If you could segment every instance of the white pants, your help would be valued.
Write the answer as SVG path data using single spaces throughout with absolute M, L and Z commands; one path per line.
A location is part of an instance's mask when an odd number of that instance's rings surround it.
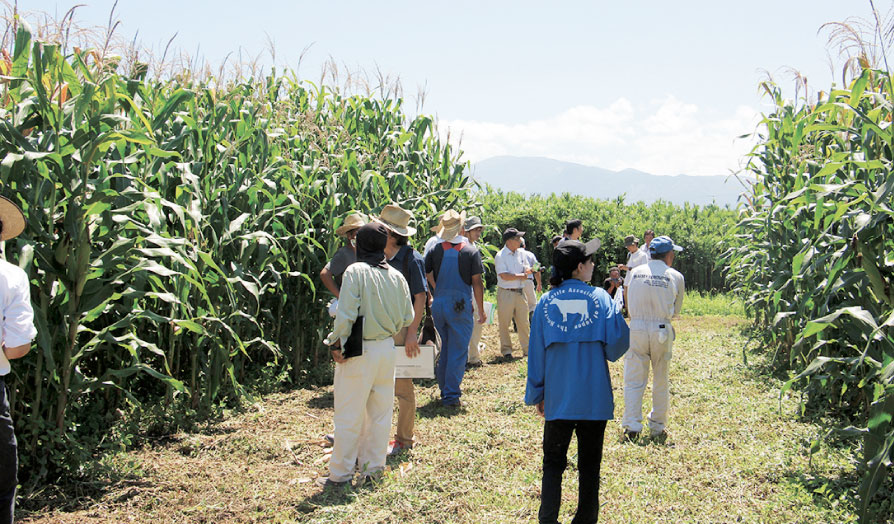
M 483 324 L 478 323 L 479 312 L 477 302 L 473 296 L 472 304 L 474 325 L 468 349 L 468 363 L 473 364 L 481 363 L 480 351 L 484 350 L 484 345 L 480 343 L 480 341 L 482 334 Z
M 526 279 L 523 289 L 529 312 L 534 312 L 537 302 L 536 291 L 536 286 L 534 280 L 530 279 Z
M 634 329 L 631 325 L 630 338 L 630 347 L 625 357 L 624 366 L 624 397 L 625 403 L 622 426 L 626 431 L 642 432 L 642 400 L 649 375 L 650 363 L 653 375 L 652 396 L 652 410 L 649 416 L 649 429 L 652 434 L 657 434 L 664 430 L 667 422 L 667 414 L 669 407 L 669 384 L 668 369 L 672 354 L 673 330 L 669 322 L 663 336 L 667 338 L 661 342 L 662 334 L 657 323 L 652 323 L 645 329 Z
M 363 341 L 363 354 L 349 359 L 344 363 L 336 365 L 334 379 L 335 408 L 334 412 L 335 442 L 331 458 L 329 479 L 335 482 L 349 481 L 353 476 L 355 463 L 363 474 L 369 474 L 384 470 L 393 410 L 395 357 L 394 343 L 392 337 L 381 341 Z

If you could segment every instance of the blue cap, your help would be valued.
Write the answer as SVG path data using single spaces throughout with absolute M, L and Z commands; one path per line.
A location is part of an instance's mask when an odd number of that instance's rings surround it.
M 677 251 L 683 251 L 682 247 L 675 244 L 669 236 L 665 236 L 654 237 L 649 246 L 650 254 L 661 254 L 666 253 L 672 250 Z

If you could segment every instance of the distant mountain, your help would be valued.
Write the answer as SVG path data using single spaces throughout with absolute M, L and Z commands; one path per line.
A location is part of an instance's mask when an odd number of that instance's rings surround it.
M 713 176 L 659 176 L 628 168 L 617 172 L 605 169 L 539 157 L 524 157 L 502 156 L 487 159 L 472 165 L 472 176 L 480 183 L 486 183 L 499 189 L 527 194 L 537 194 L 546 195 L 566 192 L 601 199 L 614 199 L 624 193 L 626 202 L 642 201 L 649 204 L 660 199 L 677 204 L 687 202 L 699 205 L 714 204 L 735 207 L 739 194 L 744 190 L 737 179 L 723 175 Z

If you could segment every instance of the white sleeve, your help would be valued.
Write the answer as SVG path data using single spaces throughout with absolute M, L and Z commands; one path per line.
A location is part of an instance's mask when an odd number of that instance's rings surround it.
M 28 344 L 33 340 L 37 333 L 34 323 L 34 314 L 30 298 L 30 289 L 27 274 L 23 271 L 16 271 L 14 280 L 10 280 L 10 293 L 5 302 L 3 310 L 3 317 L 2 342 L 5 347 L 15 347 Z

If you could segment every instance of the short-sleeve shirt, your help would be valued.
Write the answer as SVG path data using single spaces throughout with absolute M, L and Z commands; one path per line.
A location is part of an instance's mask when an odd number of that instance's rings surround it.
M 404 245 L 393 258 L 387 261 L 391 266 L 401 272 L 408 284 L 412 302 L 415 295 L 421 293 L 426 293 L 428 289 L 425 277 L 425 272 L 424 259 L 412 248 L 408 245 Z
M 27 344 L 33 340 L 37 333 L 33 320 L 34 316 L 30 298 L 30 287 L 27 275 L 22 269 L 8 262 L 0 260 L 0 305 L 2 316 L 2 345 L 8 347 L 15 347 Z M 0 350 L 0 377 L 7 375 L 11 370 L 10 362 Z
M 472 245 L 462 241 L 462 246 L 458 254 L 458 264 L 460 275 L 464 283 L 471 285 L 473 276 L 482 274 L 484 270 L 479 250 Z M 440 268 L 444 253 L 444 244 L 450 246 L 461 245 L 446 242 L 435 245 L 425 256 L 425 271 L 434 275 L 435 281 L 437 281 Z
M 625 285 L 629 286 L 630 282 L 630 274 L 635 267 L 648 263 L 650 259 L 650 257 L 642 251 L 638 250 L 634 252 L 629 254 L 628 257 L 627 265 L 629 269 L 627 274 L 624 280 Z
M 521 289 L 525 285 L 523 280 L 505 280 L 498 275 L 505 273 L 518 274 L 524 272 L 524 266 L 527 260 L 523 254 L 523 250 L 520 248 L 513 252 L 504 246 L 497 254 L 495 258 L 495 270 L 498 276 L 498 287 L 508 289 Z
M 340 289 L 342 281 L 342 276 L 347 267 L 356 262 L 356 252 L 349 246 L 344 246 L 338 250 L 330 261 L 324 266 L 330 271 L 337 285 Z

